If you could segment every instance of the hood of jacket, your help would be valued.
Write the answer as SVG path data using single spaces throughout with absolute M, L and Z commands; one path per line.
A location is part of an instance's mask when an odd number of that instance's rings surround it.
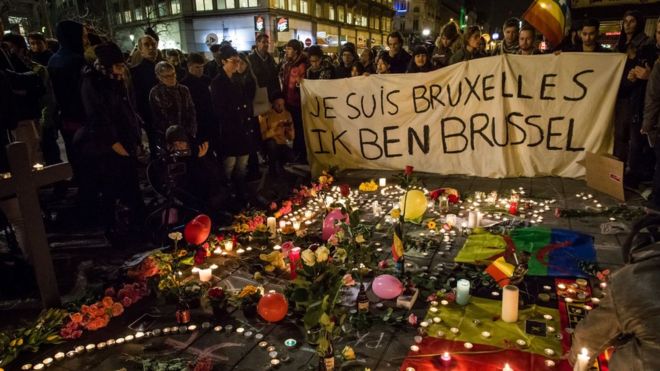
M 65 20 L 58 23 L 56 27 L 56 35 L 60 44 L 61 49 L 67 50 L 73 52 L 80 54 L 84 54 L 82 36 L 83 38 L 83 25 L 77 22 L 69 20 Z

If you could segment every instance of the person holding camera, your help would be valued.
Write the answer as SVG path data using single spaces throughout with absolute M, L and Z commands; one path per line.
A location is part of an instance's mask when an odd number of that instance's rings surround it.
M 99 185 L 102 196 L 101 211 L 107 227 L 119 233 L 119 227 L 136 230 L 143 221 L 144 205 L 138 181 L 137 166 L 137 153 L 140 136 L 140 128 L 138 118 L 124 80 L 126 65 L 121 51 L 116 44 L 109 42 L 95 46 L 96 59 L 93 66 L 86 66 L 83 70 L 81 94 L 88 123 L 77 137 L 84 163 L 85 177 Z M 118 200 L 130 211 L 124 225 L 119 225 L 115 217 L 115 206 Z

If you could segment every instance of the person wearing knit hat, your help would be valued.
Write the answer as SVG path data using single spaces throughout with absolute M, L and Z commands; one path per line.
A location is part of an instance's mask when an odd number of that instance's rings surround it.
M 413 50 L 413 57 L 410 62 L 407 73 L 427 72 L 434 70 L 430 60 L 428 56 L 428 51 L 424 45 L 417 45 Z
M 341 46 L 340 59 L 336 67 L 335 74 L 335 78 L 344 78 L 351 77 L 353 73 L 351 73 L 353 65 L 358 59 L 357 55 L 355 51 L 355 44 L 348 42 Z
M 116 64 L 121 64 L 123 69 L 124 61 L 123 54 L 120 49 L 116 44 L 111 42 L 107 42 L 95 46 L 94 51 L 98 60 L 100 64 L 106 68 L 111 69 Z
M 462 45 L 458 26 L 453 21 L 444 25 L 435 43 L 436 48 L 435 49 L 432 58 L 432 62 L 435 68 L 441 68 L 448 65 L 452 55 L 457 51 L 461 49 Z

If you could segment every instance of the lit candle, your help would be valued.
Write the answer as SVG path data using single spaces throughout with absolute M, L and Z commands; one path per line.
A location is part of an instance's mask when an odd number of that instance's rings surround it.
M 503 371 L 513 371 L 513 369 L 508 365 L 510 364 L 506 363 L 505 364 L 502 370 Z
M 450 354 L 448 353 L 450 352 L 445 352 L 441 355 L 441 359 L 443 366 L 447 366 L 450 364 L 452 359 Z
M 240 248 L 236 251 L 238 255 L 242 255 L 245 251 L 244 249 Z
M 410 348 L 410 350 L 414 352 L 418 352 L 420 349 L 418 345 L 411 345 Z
M 225 241 L 224 242 L 224 247 L 226 251 L 232 251 L 233 249 L 233 240 L 229 239 Z
M 582 348 L 580 354 L 578 354 L 576 362 L 573 369 L 575 371 L 586 371 L 588 370 L 589 362 L 590 358 L 588 354 L 588 350 L 586 348 Z
M 519 294 L 519 290 L 516 286 L 510 285 L 505 286 L 503 291 L 502 308 L 502 312 L 501 317 L 504 322 L 510 323 L 517 322 L 518 318 Z
M 271 237 L 274 237 L 276 234 L 276 218 L 272 217 L 268 217 L 267 220 L 267 227 L 271 235 Z
M 293 227 L 295 231 L 298 231 L 300 228 L 300 222 L 296 220 L 296 221 L 293 222 Z
M 273 248 L 274 251 L 279 251 L 281 250 L 281 246 L 279 245 L 274 245 Z
M 454 214 L 447 214 L 445 218 L 445 222 L 451 227 L 453 227 L 457 222 L 457 216 Z
M 283 230 L 286 226 L 287 222 L 283 220 L 280 220 L 279 222 L 279 226 L 280 230 Z
M 468 280 L 464 279 L 460 279 L 457 283 L 456 299 L 456 303 L 460 305 L 465 305 L 468 303 L 470 296 L 469 292 L 470 290 L 470 283 Z
M 301 252 L 301 248 L 299 247 L 293 247 L 289 252 L 289 256 L 291 275 L 291 279 L 295 279 L 297 276 L 297 262 L 299 261 Z
M 43 170 L 44 166 L 43 164 L 39 163 L 35 163 L 33 166 L 34 169 L 38 171 Z
M 379 186 L 381 187 L 385 187 L 387 182 L 386 179 L 387 178 L 379 178 Z
M 211 268 L 201 269 L 197 268 L 193 268 L 193 273 L 196 270 L 199 275 L 199 278 L 201 282 L 207 282 L 211 280 L 212 278 L 212 270 Z
M 477 225 L 477 212 L 473 211 L 470 211 L 468 215 L 468 219 L 467 226 L 469 228 L 475 228 Z

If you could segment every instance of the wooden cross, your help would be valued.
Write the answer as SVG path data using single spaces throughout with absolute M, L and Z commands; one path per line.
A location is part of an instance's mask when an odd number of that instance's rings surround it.
M 22 142 L 14 142 L 7 146 L 8 159 L 12 176 L 0 180 L 0 198 L 17 195 L 20 212 L 25 222 L 26 246 L 24 246 L 34 270 L 44 308 L 56 307 L 61 305 L 57 282 L 46 234 L 38 196 L 38 192 L 40 187 L 70 178 L 72 174 L 70 163 L 62 163 L 48 166 L 38 169 L 34 168 L 30 160 L 26 143 Z

